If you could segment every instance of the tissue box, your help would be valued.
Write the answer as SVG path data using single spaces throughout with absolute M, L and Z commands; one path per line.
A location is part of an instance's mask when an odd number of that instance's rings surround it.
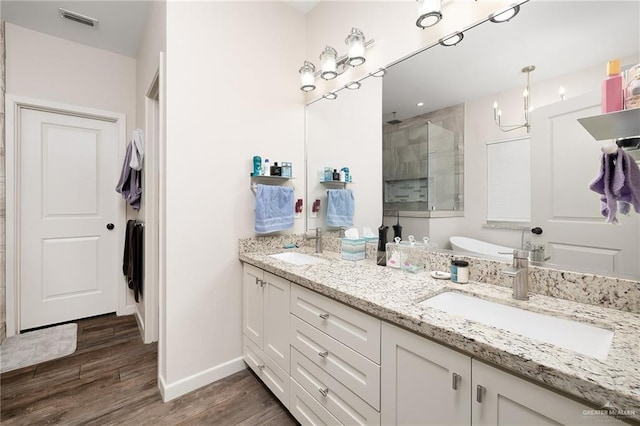
M 365 245 L 366 240 L 363 238 L 352 239 L 346 238 L 341 239 L 341 254 L 343 259 L 350 260 L 360 260 L 365 259 Z

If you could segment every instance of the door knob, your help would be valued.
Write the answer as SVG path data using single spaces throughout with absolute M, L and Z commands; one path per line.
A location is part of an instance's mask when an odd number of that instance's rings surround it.
M 116 226 L 112 223 L 108 223 L 106 226 L 107 229 L 109 230 L 113 230 L 115 227 Z
M 533 234 L 540 235 L 543 233 L 543 229 L 539 227 L 535 227 L 531 229 L 531 231 Z

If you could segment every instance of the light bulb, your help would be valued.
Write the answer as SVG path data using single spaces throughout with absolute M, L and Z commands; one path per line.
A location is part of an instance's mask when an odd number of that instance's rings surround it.
M 334 79 L 337 75 L 336 69 L 337 67 L 336 61 L 337 57 L 337 53 L 336 50 L 329 46 L 326 46 L 324 50 L 320 56 L 321 64 L 321 77 L 326 80 Z
M 350 33 L 345 40 L 348 47 L 348 64 L 352 66 L 358 66 L 362 64 L 366 61 L 365 54 L 365 39 L 364 34 L 360 30 L 356 28 L 352 28 Z
M 301 82 L 301 90 L 306 91 L 306 92 L 311 91 L 315 89 L 315 77 L 314 75 L 315 71 L 315 67 L 311 62 L 305 61 L 303 65 L 299 70 Z

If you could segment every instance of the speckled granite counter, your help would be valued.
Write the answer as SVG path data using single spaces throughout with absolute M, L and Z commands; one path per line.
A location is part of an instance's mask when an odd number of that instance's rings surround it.
M 298 284 L 375 316 L 462 351 L 476 358 L 487 361 L 590 402 L 595 407 L 601 407 L 608 403 L 613 404 L 617 410 L 633 411 L 626 420 L 640 421 L 640 315 L 632 313 L 545 296 L 532 294 L 529 301 L 516 301 L 511 296 L 511 289 L 499 286 L 474 282 L 464 285 L 455 284 L 447 280 L 435 280 L 426 272 L 412 274 L 396 269 L 380 267 L 370 260 L 354 262 L 340 259 L 340 253 L 326 252 L 317 256 L 327 259 L 328 263 L 298 266 L 267 256 L 283 249 L 248 251 L 244 248 L 239 255 L 239 259 Z M 418 302 L 450 289 L 510 305 L 595 325 L 614 331 L 613 343 L 606 360 L 599 360 L 516 334 L 494 328 L 431 308 L 421 307 Z M 303 248 L 296 251 L 312 253 L 309 249 Z

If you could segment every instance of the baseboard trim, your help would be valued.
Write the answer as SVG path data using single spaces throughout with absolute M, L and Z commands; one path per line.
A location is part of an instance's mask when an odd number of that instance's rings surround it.
M 173 383 L 167 384 L 163 376 L 159 375 L 158 380 L 158 386 L 164 402 L 170 401 L 185 394 L 247 368 L 242 356 L 201 372 L 177 381 Z

